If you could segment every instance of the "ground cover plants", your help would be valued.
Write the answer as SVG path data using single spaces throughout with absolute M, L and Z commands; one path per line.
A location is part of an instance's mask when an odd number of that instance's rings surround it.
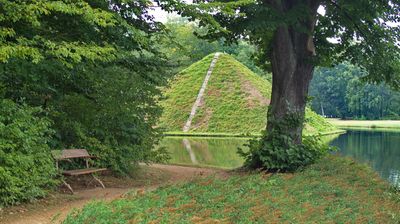
M 84 207 L 82 211 L 73 212 L 63 223 L 65 224 L 98 223 L 243 223 L 348 223 L 398 223 L 400 219 L 400 193 L 391 187 L 367 166 L 349 159 L 329 156 L 296 173 L 232 173 L 228 179 L 208 178 L 177 185 L 167 186 L 144 194 L 133 192 L 122 199 L 116 200 L 110 203 L 98 202 L 93 202 Z

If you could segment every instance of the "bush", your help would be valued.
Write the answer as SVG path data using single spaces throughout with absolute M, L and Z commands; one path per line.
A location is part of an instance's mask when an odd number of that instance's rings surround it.
M 108 168 L 116 174 L 123 175 L 129 174 L 133 167 L 140 162 L 154 162 L 166 157 L 166 150 L 153 150 L 155 145 L 157 145 L 161 135 L 159 129 L 155 128 L 162 110 L 155 99 L 160 98 L 161 93 L 150 79 L 150 74 L 146 73 L 142 74 L 119 66 L 109 66 L 105 65 L 96 67 L 87 66 L 85 70 L 78 70 L 81 77 L 85 80 L 88 87 L 88 94 L 69 93 L 61 96 L 59 102 L 54 102 L 55 110 L 51 111 L 49 116 L 54 122 L 54 128 L 57 132 L 56 148 L 87 148 L 89 153 L 97 156 L 101 159 L 96 160 L 96 165 Z
M 247 152 L 239 151 L 245 158 L 245 166 L 253 168 L 260 168 L 272 171 L 284 172 L 287 171 L 294 171 L 300 168 L 304 167 L 313 163 L 318 159 L 327 154 L 331 147 L 323 144 L 318 136 L 305 136 L 303 139 L 303 143 L 299 145 L 290 144 L 291 141 L 289 136 L 269 135 L 270 136 L 265 136 L 260 140 L 255 139 L 250 141 L 248 145 L 250 150 Z
M 238 151 L 246 158 L 245 166 L 253 168 L 260 168 L 278 172 L 293 171 L 311 164 L 326 154 L 330 149 L 330 147 L 322 142 L 318 136 L 307 136 L 303 137 L 302 142 L 298 143 L 294 141 L 293 136 L 289 134 L 287 130 L 291 130 L 300 127 L 304 127 L 304 114 L 293 112 L 280 119 L 272 119 L 270 118 L 268 122 L 273 122 L 275 127 L 272 131 L 264 131 L 263 137 L 259 140 L 256 139 L 249 142 L 249 151 L 245 153 L 241 150 Z
M 41 111 L 39 108 L 34 108 L 24 105 L 19 105 L 9 100 L 0 100 L 0 206 L 11 205 L 23 201 L 31 200 L 35 198 L 44 196 L 47 193 L 45 189 L 55 184 L 54 177 L 56 173 L 55 166 L 50 154 L 50 150 L 47 144 L 53 131 L 49 127 L 50 123 L 48 120 L 34 116 Z

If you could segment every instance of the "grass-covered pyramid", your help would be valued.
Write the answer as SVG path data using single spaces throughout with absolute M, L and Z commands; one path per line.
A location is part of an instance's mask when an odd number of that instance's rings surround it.
M 194 117 L 188 133 L 211 133 L 256 134 L 265 129 L 267 109 L 270 102 L 271 88 L 271 83 L 267 80 L 255 74 L 245 66 L 229 55 L 225 54 L 221 54 L 216 63 L 200 104 Z M 181 132 L 188 118 L 211 63 L 214 53 L 195 63 L 178 74 L 171 80 L 169 88 L 164 90 L 165 99 L 161 103 L 164 111 L 160 121 L 160 126 L 168 132 Z M 306 133 L 331 131 L 335 128 L 323 118 L 308 109 L 305 114 L 307 118 Z

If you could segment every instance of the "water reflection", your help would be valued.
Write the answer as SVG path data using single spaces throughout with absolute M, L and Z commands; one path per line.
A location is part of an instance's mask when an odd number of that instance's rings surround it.
M 358 131 L 350 130 L 346 133 L 339 136 L 328 136 L 325 141 L 331 141 L 331 145 L 337 146 L 340 150 L 339 153 L 345 156 L 350 156 L 361 162 L 369 163 L 382 177 L 387 179 L 391 182 L 400 187 L 400 132 L 372 131 Z M 237 154 L 237 147 L 246 148 L 243 146 L 249 139 L 241 138 L 194 138 L 168 137 L 163 139 L 161 146 L 164 146 L 171 154 L 171 158 L 170 163 L 177 164 L 218 167 L 230 169 L 240 167 L 243 163 L 243 158 Z
M 400 132 L 379 131 L 373 130 L 374 131 L 364 130 L 363 131 L 357 130 L 348 130 L 346 134 L 341 135 L 330 143 L 332 145 L 338 147 L 341 155 L 354 157 L 358 161 L 367 163 L 383 177 L 396 185 L 400 186 Z
M 244 138 L 191 138 L 171 137 L 167 137 L 161 142 L 161 146 L 164 146 L 171 153 L 171 157 L 170 163 L 176 164 L 209 166 L 213 167 L 230 168 L 235 168 L 240 167 L 243 163 L 243 158 L 236 153 L 238 147 L 246 148 L 243 146 L 248 140 Z
M 198 164 L 198 162 L 196 158 L 196 156 L 193 150 L 192 150 L 190 141 L 186 138 L 185 137 L 182 141 L 185 148 L 189 154 L 192 164 Z

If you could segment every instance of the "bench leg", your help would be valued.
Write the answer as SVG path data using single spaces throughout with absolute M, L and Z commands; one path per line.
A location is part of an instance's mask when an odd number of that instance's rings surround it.
M 105 187 L 101 180 L 94 175 L 92 173 L 92 177 L 103 187 L 101 188 L 105 188 Z
M 74 194 L 74 192 L 72 188 L 68 183 L 63 180 L 63 184 L 69 189 L 72 194 Z

